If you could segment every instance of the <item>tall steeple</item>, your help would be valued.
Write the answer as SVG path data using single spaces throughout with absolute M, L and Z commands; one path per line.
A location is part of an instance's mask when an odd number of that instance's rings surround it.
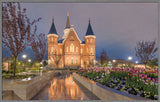
M 87 28 L 86 36 L 89 35 L 94 35 L 90 22 L 90 18 L 89 20 L 88 29 Z
M 58 36 L 54 23 L 54 18 L 52 18 L 52 24 L 48 34 L 57 34 Z
M 69 19 L 69 12 L 67 12 L 67 18 L 66 27 L 64 28 L 70 28 L 71 27 Z

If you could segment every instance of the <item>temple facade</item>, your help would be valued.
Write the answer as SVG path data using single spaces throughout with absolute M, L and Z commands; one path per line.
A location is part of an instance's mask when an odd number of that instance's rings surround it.
M 67 19 L 66 26 L 64 30 L 64 34 L 62 38 L 59 38 L 59 34 L 57 33 L 56 28 L 54 23 L 54 19 L 52 19 L 52 23 L 51 27 L 47 36 L 48 38 L 48 65 L 52 67 L 58 68 L 73 67 L 84 67 L 93 66 L 95 63 L 96 58 L 95 55 L 95 39 L 96 37 L 92 29 L 91 24 L 89 19 L 89 22 L 88 27 L 86 33 L 84 37 L 84 41 L 81 41 L 78 36 L 78 35 L 75 30 L 70 24 L 69 16 L 69 12 L 67 12 Z

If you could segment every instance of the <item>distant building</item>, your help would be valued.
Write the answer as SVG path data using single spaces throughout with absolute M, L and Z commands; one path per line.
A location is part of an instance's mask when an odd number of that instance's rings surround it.
M 59 68 L 68 67 L 84 67 L 95 63 L 95 58 L 96 60 L 95 53 L 95 40 L 96 36 L 94 34 L 89 20 L 88 28 L 86 33 L 84 37 L 84 41 L 81 41 L 78 36 L 74 28 L 72 27 L 71 27 L 69 19 L 69 14 L 67 11 L 67 21 L 66 26 L 64 30 L 64 34 L 62 38 L 60 40 L 59 35 L 57 32 L 54 24 L 54 20 L 52 20 L 52 24 L 49 32 L 47 36 L 48 38 L 48 65 L 52 67 L 57 67 L 57 65 L 56 63 L 58 58 L 56 57 L 60 56 L 60 63 L 59 61 L 58 66 Z
M 135 64 L 134 67 L 137 68 L 145 68 L 145 65 L 140 63 L 139 64 Z M 148 66 L 147 65 L 147 67 L 148 67 Z

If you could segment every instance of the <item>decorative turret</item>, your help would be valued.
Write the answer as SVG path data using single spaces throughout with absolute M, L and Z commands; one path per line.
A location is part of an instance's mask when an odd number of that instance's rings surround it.
M 85 44 L 95 44 L 95 39 L 96 37 L 92 29 L 91 22 L 90 24 L 90 20 L 89 18 L 89 22 L 87 30 L 85 37 Z
M 53 65 L 54 60 L 53 62 L 52 60 L 52 56 L 51 58 L 52 54 L 56 51 L 54 50 L 57 50 L 58 46 L 58 37 L 59 37 L 56 30 L 54 23 L 54 19 L 52 19 L 52 23 L 51 27 L 47 36 L 48 38 L 48 58 L 49 64 L 51 64 L 52 67 Z M 53 63 L 50 63 L 51 61 Z
M 95 40 L 96 36 L 95 36 L 93 31 L 92 28 L 90 21 L 90 20 L 89 18 L 89 22 L 86 34 L 84 38 L 85 38 L 85 42 L 86 50 L 88 58 L 87 57 L 88 63 L 86 64 L 91 64 L 91 65 L 96 63 L 94 63 L 95 57 Z
M 67 37 L 68 31 L 69 31 L 71 27 L 69 19 L 69 12 L 67 12 L 67 19 L 66 26 L 64 32 L 64 34 L 62 38 L 65 39 Z
M 49 45 L 51 43 L 57 44 L 58 42 L 58 37 L 59 37 L 56 30 L 54 23 L 54 19 L 52 17 L 52 23 L 51 27 L 47 36 L 48 37 L 48 41 Z

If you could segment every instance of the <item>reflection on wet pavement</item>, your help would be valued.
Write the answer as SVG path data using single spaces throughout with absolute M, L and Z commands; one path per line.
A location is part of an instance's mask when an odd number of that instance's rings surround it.
M 33 100 L 90 100 L 81 89 L 78 84 L 74 81 L 72 75 L 65 75 L 67 76 L 54 77 L 47 85 L 43 90 L 42 88 L 42 92 L 41 90 L 38 95 L 33 98 Z

